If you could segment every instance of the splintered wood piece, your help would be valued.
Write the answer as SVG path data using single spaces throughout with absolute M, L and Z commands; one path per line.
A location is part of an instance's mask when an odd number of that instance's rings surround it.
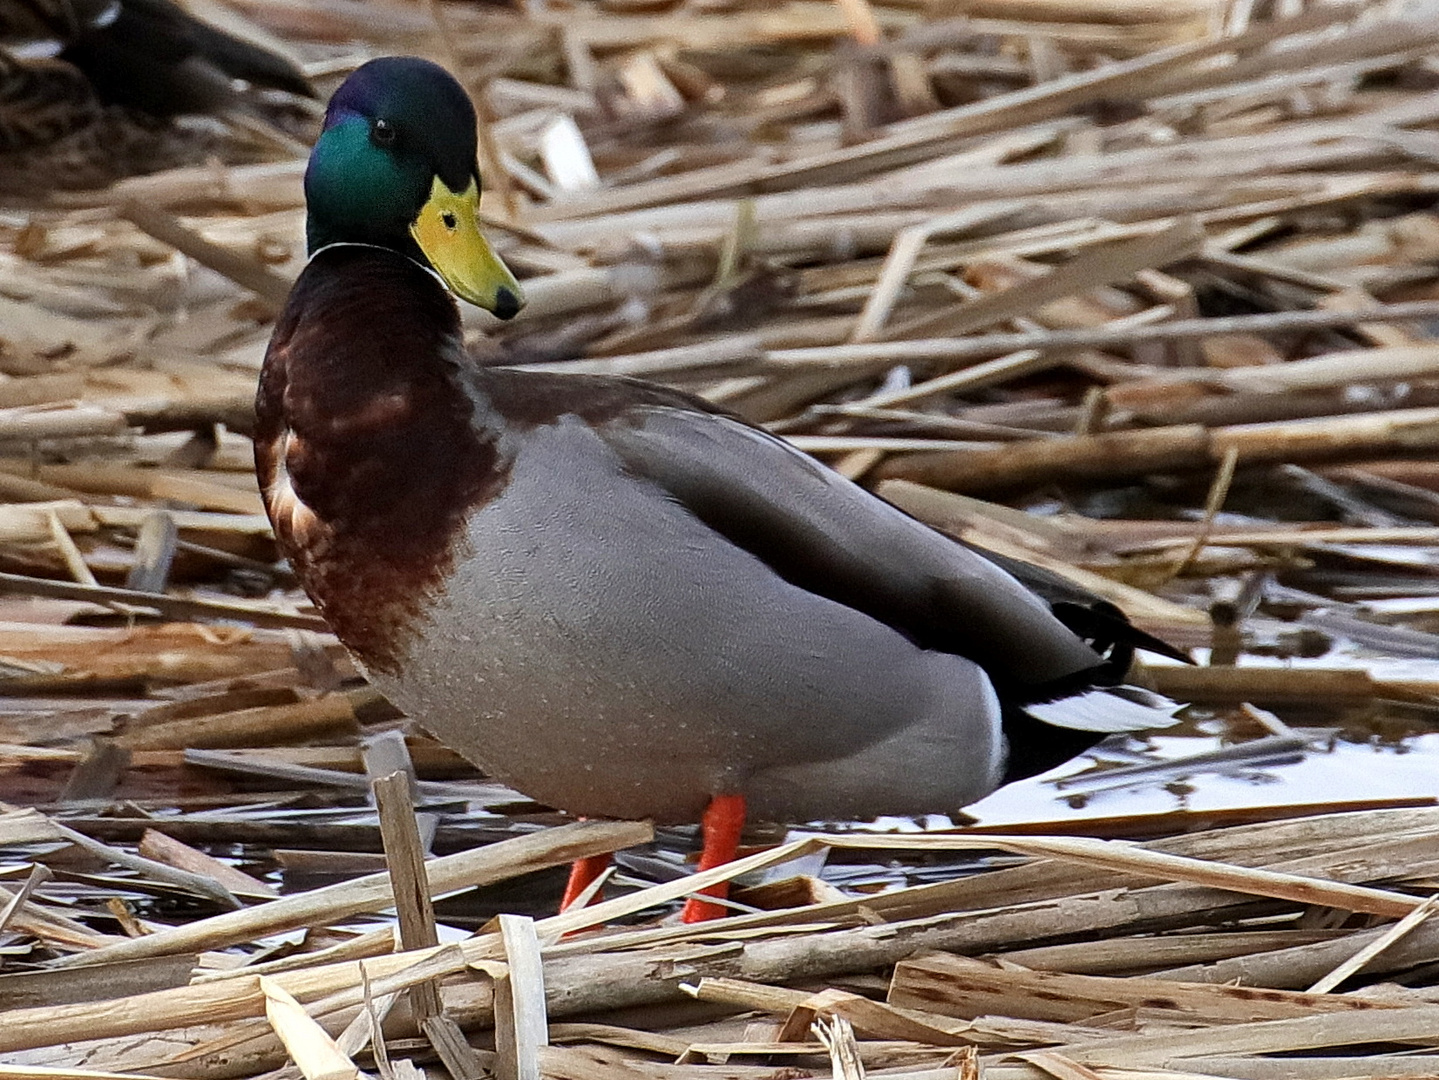
M 131 905 L 120 897 L 112 896 L 105 901 L 105 907 L 118 924 L 125 935 L 131 938 L 138 938 L 149 932 L 149 928 L 136 916 Z
M 1179 963 L 1200 964 L 1265 953 L 1269 951 L 1329 942 L 1349 937 L 1352 932 L 1340 930 L 1301 931 L 1288 929 L 1148 936 L 1020 949 L 1001 954 L 1006 961 L 1037 971 L 1059 971 L 1073 974 L 1116 975 L 1153 971 Z M 1260 985 L 1245 979 L 1244 985 Z M 1161 971 L 1153 977 L 1165 977 Z
M 1262 704 L 1311 700 L 1362 701 L 1403 691 L 1401 686 L 1387 684 L 1361 669 L 1321 668 L 1165 668 L 1150 669 L 1157 690 L 1176 699 L 1195 701 L 1249 701 Z
M 267 977 L 260 976 L 258 982 L 265 999 L 265 1010 L 268 1021 L 306 1080 L 359 1080 L 360 1073 L 357 1067 L 322 1027 L 311 1018 L 300 1003 L 282 987 Z
M 24 904 L 15 904 L 9 918 L 10 929 L 25 932 L 49 944 L 67 949 L 92 950 L 122 942 L 127 939 L 96 932 L 76 920 L 71 919 L 49 906 L 42 907 L 32 898 Z M 18 893 L 11 893 L 8 889 L 0 888 L 0 901 L 9 909 Z
M 4 931 L 10 924 L 16 915 L 29 900 L 35 889 L 53 877 L 48 867 L 42 864 L 35 864 L 21 887 L 8 901 L 0 911 L 0 931 Z
M 1242 332 L 1269 333 L 1351 326 L 1358 320 L 1355 313 L 1316 310 L 1275 312 L 1256 315 L 1178 320 L 1149 325 L 1128 323 L 1076 329 L 1035 330 L 887 342 L 805 347 L 773 347 L 765 353 L 769 361 L 789 367 L 873 364 L 885 360 L 895 363 L 942 362 L 954 365 L 1030 348 L 1052 349 L 1122 348 L 1129 346 Z M 1418 301 L 1411 304 L 1385 305 L 1364 317 L 1398 321 L 1439 317 L 1439 301 Z M 623 373 L 641 374 L 645 371 L 631 371 Z
M 383 1031 L 384 1021 L 398 999 L 398 994 L 385 995 L 377 1000 L 374 994 L 363 962 L 359 965 L 362 988 L 363 1007 L 336 1040 L 338 1046 L 344 1054 L 352 1057 L 366 1046 L 370 1046 L 379 1072 L 385 1080 L 389 1080 L 391 1072 L 387 1046 Z
M 1254 867 L 1242 867 L 1114 842 L 1080 837 L 1007 837 L 997 834 L 981 838 L 934 835 L 926 836 L 900 836 L 883 838 L 884 847 L 939 850 L 990 845 L 1023 854 L 1060 859 L 1122 872 L 1313 904 L 1400 918 L 1427 902 L 1396 892 Z M 824 841 L 836 847 L 861 848 L 877 845 L 877 841 L 856 836 L 825 836 Z
M 378 811 L 390 881 L 400 928 L 400 947 L 405 950 L 424 949 L 439 943 L 425 862 L 424 852 L 414 814 L 410 776 L 404 772 L 395 772 L 374 780 L 372 787 Z M 412 987 L 409 993 L 411 1006 L 419 1022 L 441 1014 L 442 1010 L 438 987 L 431 982 Z
M 377 1002 L 376 1015 L 381 1015 L 388 1006 L 387 1001 L 416 985 L 465 970 L 468 965 L 460 949 L 454 945 L 421 953 L 419 959 L 396 968 L 391 967 L 388 973 L 371 981 L 363 965 L 346 965 L 348 976 L 345 987 L 327 995 L 316 997 L 305 994 L 307 1011 L 317 1017 L 363 1007 L 367 996 Z M 264 1035 L 267 1023 L 264 1019 L 252 1020 L 249 1009 L 251 998 L 242 991 L 255 980 L 251 975 L 233 980 L 236 986 L 209 986 L 209 1009 L 214 1013 L 219 1002 L 238 1011 L 230 1018 L 243 1021 L 232 1025 L 222 1034 L 202 1044 L 205 1052 L 220 1052 L 242 1046 Z M 366 1022 L 341 1032 L 347 1046 L 363 1042 L 361 1036 L 372 1030 Z M 295 976 L 278 976 L 271 981 L 288 991 L 287 982 L 296 982 Z M 402 963 L 410 961 L 414 954 L 398 954 L 394 959 Z
M 421 1031 L 434 1049 L 454 1080 L 481 1080 L 490 1074 L 480 1056 L 470 1045 L 458 1023 L 448 1015 L 442 1013 L 423 1017 L 420 1022 Z M 503 1075 L 496 1070 L 495 1075 Z
M 572 116 L 564 113 L 545 127 L 539 137 L 539 150 L 547 175 L 557 188 L 564 192 L 593 190 L 602 184 L 583 134 Z
M 1058 867 L 1043 859 L 1031 866 L 910 891 L 944 898 L 937 907 L 912 904 L 907 908 L 924 912 L 918 919 L 847 929 L 818 924 L 826 946 L 818 953 L 808 935 L 796 934 L 686 949 L 676 970 L 674 943 L 635 953 L 585 954 L 586 941 L 556 946 L 555 968 L 546 972 L 547 993 L 570 1014 L 662 1000 L 677 993 L 681 973 L 722 974 L 739 961 L 754 979 L 814 978 L 844 972 L 870 971 L 930 950 L 974 952 L 1055 936 L 1115 930 L 1173 920 L 1175 926 L 1206 925 L 1217 908 L 1234 911 L 1233 897 L 1163 885 L 1136 892 L 1115 885 L 1114 876 Z M 95 1038 L 185 1025 L 201 1018 L 254 1016 L 258 1008 L 253 978 L 237 978 L 226 984 L 163 991 L 100 1008 L 87 1005 L 15 1010 L 0 1016 L 0 1048 L 8 1050 L 80 1037 Z M 1189 854 L 1270 857 L 1276 849 L 1308 853 L 1315 843 L 1327 847 L 1335 860 L 1351 860 L 1357 847 L 1403 828 L 1413 835 L 1403 852 L 1411 858 L 1416 844 L 1432 845 L 1434 810 L 1350 814 L 1288 823 L 1268 823 L 1164 842 Z M 477 964 L 493 976 L 506 969 L 483 958 L 501 955 L 493 935 L 411 959 L 409 953 L 365 962 L 385 974 L 376 980 L 375 993 L 386 993 Z M 289 990 L 309 1000 L 328 993 L 326 1008 L 357 1007 L 363 998 L 351 963 L 277 976 Z M 1015 1021 L 1029 1041 L 1042 1026 L 1044 1041 L 1061 1043 L 1074 1037 L 1100 1038 L 1094 1031 L 1032 1021 Z M 942 850 L 960 841 L 984 842 L 988 837 L 909 837 L 909 845 Z M 635 947 L 649 931 L 606 937 L 605 947 Z M 480 1016 L 492 1016 L 492 997 L 480 989 L 467 1006 Z M 783 991 L 784 1012 L 810 997 L 802 991 Z M 1016 875 L 1029 881 L 1025 902 L 1013 903 Z M 713 934 L 715 923 L 701 929 L 683 927 L 680 935 Z M 1360 867 L 1355 873 L 1386 875 L 1394 871 Z M 726 922 L 753 926 L 762 920 L 746 917 Z M 803 912 L 813 926 L 818 912 Z M 868 841 L 892 844 L 897 836 Z M 973 893 L 972 906 L 957 898 Z
M 633 54 L 621 65 L 616 74 L 625 92 L 625 96 L 621 102 L 621 109 L 651 121 L 673 118 L 684 111 L 685 103 L 683 96 L 666 74 L 653 53 L 648 51 L 641 51 Z
M 81 584 L 93 586 L 98 584 L 94 575 L 59 515 L 51 508 L 47 515 L 48 522 L 52 538 L 73 578 Z
M 134 565 L 126 578 L 125 588 L 150 593 L 160 593 L 165 589 L 176 552 L 179 535 L 178 527 L 172 517 L 164 511 L 158 511 L 145 516 L 137 534 Z
M 24 440 L 78 438 L 117 435 L 131 427 L 126 417 L 114 409 L 81 403 L 64 403 L 55 405 L 0 409 L 0 440 Z
M 242 905 L 231 891 L 207 873 L 177 867 L 132 853 L 97 841 L 58 822 L 51 822 L 57 835 L 97 857 L 135 871 L 142 876 L 173 884 L 210 899 L 225 908 L 238 909 Z
M 273 898 L 279 895 L 273 887 L 239 870 L 233 866 L 151 828 L 144 831 L 137 848 L 138 853 L 147 858 L 181 869 L 209 877 L 238 895 L 256 897 Z
M 1007 210 L 991 208 L 963 210 L 937 217 L 919 226 L 903 230 L 895 237 L 850 338 L 852 342 L 865 342 L 875 340 L 892 312 L 906 284 L 925 245 L 936 236 L 981 226 L 1007 214 Z
M 1416 929 L 1439 908 L 1439 895 L 1431 897 L 1397 922 L 1384 933 L 1373 940 L 1309 988 L 1309 994 L 1327 994 L 1349 977 L 1358 973 L 1371 961 L 1397 942 Z
M 121 1073 L 79 1068 L 16 1065 L 0 1063 L 0 1080 L 163 1080 L 149 1073 L 128 1072 Z
M 146 750 L 248 746 L 299 741 L 329 734 L 353 733 L 357 726 L 353 703 L 345 693 L 332 693 L 310 700 L 182 719 L 153 724 L 121 735 L 116 742 L 130 751 Z
M 239 621 L 262 627 L 293 628 L 327 631 L 328 627 L 319 617 L 292 614 L 271 608 L 232 602 L 182 597 L 103 586 L 88 586 L 0 572 L 0 594 L 23 595 L 106 604 L 119 603 L 138 609 L 153 609 L 173 618 L 207 618 Z
M 540 946 L 533 920 L 520 916 L 501 914 L 498 920 L 507 972 L 495 977 L 496 1075 L 500 1080 L 540 1080 L 539 1048 L 548 1045 L 548 1023 Z
M 939 1017 L 924 1018 L 917 1003 L 908 1011 L 852 993 L 831 989 L 809 997 L 792 1009 L 776 1037 L 777 1042 L 799 1041 L 812 1030 L 814 1024 L 826 1016 L 843 1019 L 868 1038 L 904 1040 L 937 1046 L 964 1046 L 970 1043 L 958 1030 L 950 1030 Z M 697 996 L 706 1000 L 705 979 L 699 986 Z M 934 1012 L 927 1006 L 922 1006 L 924 1012 Z
M 145 232 L 248 289 L 278 309 L 287 299 L 292 281 L 262 264 L 206 239 L 183 225 L 174 216 L 138 200 L 121 203 L 119 214 Z
M 402 1058 L 392 1062 L 391 1067 L 393 1075 L 393 1080 L 427 1080 L 428 1074 L 410 1059 Z
M 1283 1020 L 1231 1025 L 1188 1032 L 1130 1036 L 1088 1040 L 1063 1047 L 1062 1052 L 1075 1060 L 1088 1065 L 1156 1066 L 1183 1065 L 1185 1059 L 1205 1055 L 1233 1055 L 1274 1053 L 1384 1042 L 1429 1044 L 1439 1035 L 1439 1006 L 1422 1006 L 1341 1014 L 1324 1014 Z
M 1200 468 L 1220 461 L 1233 448 L 1240 463 L 1325 460 L 1439 446 L 1439 408 L 1426 407 L 1339 417 L 1330 416 L 1291 421 L 1240 425 L 1211 429 L 1194 424 L 1009 444 L 1002 448 L 909 454 L 888 460 L 876 469 L 881 476 L 966 491 L 979 491 L 1028 486 L 1049 481 L 1106 480 L 1149 473 Z
M 308 952 L 289 955 L 278 959 L 249 964 L 243 967 L 196 973 L 190 981 L 196 984 L 227 980 L 261 974 L 272 975 L 304 968 L 323 966 L 328 963 L 361 960 L 394 952 L 398 943 L 394 927 L 385 927 L 379 930 L 363 933 L 329 947 Z M 132 961 L 138 965 L 146 961 Z
M 864 1080 L 865 1074 L 854 1032 L 848 1021 L 842 1017 L 818 1018 L 811 1027 L 815 1035 L 828 1051 L 835 1080 Z
M 681 990 L 698 1000 L 736 1006 L 743 1009 L 763 1011 L 788 1015 L 804 1007 L 815 996 L 799 990 L 725 977 L 705 977 L 696 984 L 682 984 Z
M 1141 270 L 1164 266 L 1197 251 L 1205 236 L 1192 219 L 1182 219 L 1152 234 L 1087 250 L 1048 275 L 972 301 L 955 310 L 921 317 L 889 327 L 883 335 L 886 339 L 907 338 L 940 334 L 956 335 L 982 328 L 1034 310 L 1047 302 L 1069 296 L 1091 288 L 1125 280 Z

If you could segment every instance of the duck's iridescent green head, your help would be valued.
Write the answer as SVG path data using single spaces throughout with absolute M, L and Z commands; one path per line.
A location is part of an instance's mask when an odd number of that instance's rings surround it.
M 480 182 L 477 167 L 476 113 L 465 91 L 442 67 L 419 58 L 393 57 L 372 60 L 356 70 L 332 96 L 323 129 L 310 158 L 305 179 L 308 242 L 311 252 L 338 241 L 365 243 L 388 247 L 433 268 L 457 295 L 504 318 L 511 318 L 524 302 L 519 284 L 482 237 L 477 223 Z

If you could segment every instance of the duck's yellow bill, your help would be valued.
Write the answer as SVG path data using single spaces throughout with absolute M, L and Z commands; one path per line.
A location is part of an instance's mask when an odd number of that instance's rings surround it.
M 478 221 L 479 187 L 475 179 L 463 193 L 453 192 L 436 176 L 429 198 L 410 227 L 412 235 L 430 264 L 456 295 L 505 319 L 513 317 L 524 304 L 523 293 L 516 279 L 491 248 L 479 230 Z

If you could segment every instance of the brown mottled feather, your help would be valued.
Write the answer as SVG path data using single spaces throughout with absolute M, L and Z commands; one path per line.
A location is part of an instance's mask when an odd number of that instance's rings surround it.
M 472 404 L 462 385 L 471 363 L 461 348 L 459 322 L 453 301 L 440 288 L 415 288 L 430 281 L 424 270 L 402 257 L 360 246 L 339 246 L 319 253 L 297 282 L 273 336 L 257 396 L 256 463 L 278 539 L 311 596 L 342 641 L 373 670 L 395 671 L 405 633 L 417 618 L 426 595 L 441 581 L 455 558 L 454 539 L 470 510 L 503 488 L 507 470 L 494 445 L 472 425 Z

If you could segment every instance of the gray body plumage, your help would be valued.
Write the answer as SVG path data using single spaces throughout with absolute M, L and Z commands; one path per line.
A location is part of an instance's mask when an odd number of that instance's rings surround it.
M 575 813 L 694 821 L 714 793 L 743 793 L 755 818 L 785 821 L 953 811 L 993 791 L 1003 776 L 1005 749 L 998 698 L 986 672 L 969 658 L 915 644 L 912 636 L 849 604 L 936 606 L 960 634 L 999 636 L 978 650 L 1009 658 L 1015 674 L 1054 678 L 1095 666 L 1096 654 L 1052 617 L 1045 605 L 1001 570 L 893 509 L 768 435 L 721 416 L 649 405 L 619 423 L 593 425 L 573 415 L 534 428 L 495 427 L 511 472 L 501 494 L 472 513 L 450 577 L 427 606 L 424 630 L 410 641 L 400 678 L 375 673 L 377 686 L 443 740 L 528 795 Z M 770 563 L 716 531 L 727 523 L 789 544 L 807 543 L 804 574 L 834 581 L 830 595 L 782 576 Z M 477 424 L 493 420 L 477 387 Z

